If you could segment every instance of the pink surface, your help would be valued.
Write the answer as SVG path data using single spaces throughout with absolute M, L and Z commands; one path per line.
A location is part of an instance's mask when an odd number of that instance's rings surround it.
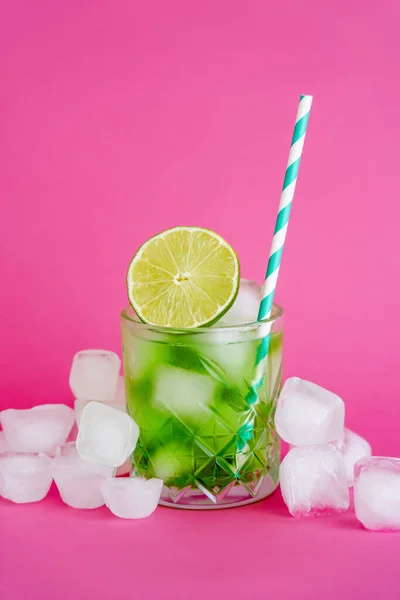
M 0 272 L 1 290 L 0 408 L 52 401 L 72 402 L 67 382 L 72 353 L 84 347 L 120 348 L 118 312 L 126 302 L 124 279 L 127 263 L 138 245 L 154 232 L 180 223 L 215 228 L 238 250 L 244 275 L 259 280 L 263 277 L 299 94 L 311 94 L 315 97 L 279 284 L 278 299 L 286 310 L 285 373 L 311 379 L 341 395 L 347 403 L 347 425 L 369 438 L 376 454 L 400 455 L 398 386 L 399 286 L 400 251 L 398 186 L 399 8 L 396 0 L 268 1 L 139 2 L 102 0 L 38 1 L 17 0 L 0 5 L 0 136 Z M 285 599 L 308 598 L 398 598 L 400 594 L 398 563 L 400 536 L 369 534 L 357 527 L 350 513 L 338 518 L 299 522 L 288 519 L 278 495 L 256 506 L 224 512 L 197 514 L 160 509 L 151 520 L 133 524 L 114 519 L 103 509 L 89 514 L 63 507 L 55 496 L 36 506 L 19 507 L 0 501 L 0 532 L 10 549 L 0 548 L 0 598 L 109 598 L 111 582 L 124 594 L 135 581 L 153 598 L 253 598 L 277 592 Z
M 246 507 L 219 511 L 193 512 L 160 507 L 148 520 L 126 521 L 114 518 L 105 507 L 94 511 L 78 511 L 61 504 L 54 489 L 42 504 L 18 507 L 0 500 L 1 538 L 8 541 L 10 548 L 0 553 L 0 597 L 4 600 L 113 600 L 117 598 L 137 598 L 143 600 L 257 599 L 272 598 L 288 600 L 367 600 L 372 599 L 399 600 L 400 576 L 398 568 L 399 534 L 366 532 L 355 520 L 351 511 L 340 516 L 298 520 L 289 516 L 278 491 L 269 499 Z

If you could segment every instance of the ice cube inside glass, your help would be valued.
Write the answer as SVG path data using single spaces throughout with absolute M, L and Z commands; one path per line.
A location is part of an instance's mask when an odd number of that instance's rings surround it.
M 132 456 L 133 467 L 136 477 L 163 479 L 164 485 L 160 502 L 165 505 L 186 508 L 214 508 L 246 504 L 265 497 L 276 488 L 279 468 L 279 440 L 274 427 L 275 408 L 281 385 L 283 333 L 283 314 L 280 306 L 274 306 L 270 324 L 258 323 L 254 314 L 254 322 L 231 326 L 217 323 L 210 327 L 182 330 L 149 326 L 139 321 L 132 309 L 125 309 L 121 315 L 124 373 L 128 412 L 139 426 L 139 439 Z M 263 383 L 259 390 L 257 401 L 253 404 L 249 401 L 257 348 L 263 336 L 271 331 L 270 351 L 265 366 Z M 259 301 L 260 287 L 254 284 L 257 296 L 255 307 Z

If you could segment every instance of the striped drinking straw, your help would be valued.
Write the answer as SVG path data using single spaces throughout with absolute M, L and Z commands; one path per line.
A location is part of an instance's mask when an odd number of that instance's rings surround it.
M 299 169 L 312 102 L 312 96 L 301 94 L 289 155 L 274 232 L 267 269 L 258 316 L 259 321 L 268 321 L 271 315 L 274 295 L 276 287 L 287 230 Z M 258 398 L 258 390 L 263 382 L 265 360 L 268 355 L 271 337 L 270 330 L 259 344 L 256 357 L 255 374 L 247 400 L 250 404 L 254 404 Z

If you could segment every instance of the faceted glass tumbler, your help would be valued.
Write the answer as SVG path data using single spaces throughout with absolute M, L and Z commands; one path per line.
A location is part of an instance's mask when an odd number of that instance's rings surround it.
M 140 322 L 131 308 L 125 309 L 121 315 L 124 373 L 128 411 L 140 428 L 139 440 L 132 456 L 135 476 L 163 479 L 164 484 L 160 504 L 172 507 L 192 509 L 207 509 L 240 506 L 262 499 L 274 491 L 278 483 L 280 444 L 274 425 L 275 406 L 281 388 L 283 336 L 283 310 L 274 304 L 271 320 L 230 327 L 215 326 L 188 330 L 154 327 Z M 255 365 L 258 346 L 268 335 L 270 339 L 268 358 L 264 361 L 263 375 L 257 374 L 262 383 L 257 389 L 257 394 L 252 393 L 252 384 L 256 379 Z

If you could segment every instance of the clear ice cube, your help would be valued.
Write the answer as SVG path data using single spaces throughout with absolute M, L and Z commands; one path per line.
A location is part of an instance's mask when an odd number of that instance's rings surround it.
M 161 410 L 164 409 L 182 418 L 192 418 L 196 419 L 201 418 L 207 415 L 208 407 L 213 400 L 218 383 L 212 378 L 208 376 L 193 372 L 186 371 L 180 368 L 168 366 L 160 366 L 157 370 L 154 380 L 152 401 L 154 406 Z
M 78 509 L 92 509 L 100 507 L 105 503 L 101 491 L 101 484 L 107 478 L 112 476 L 114 469 L 111 467 L 86 461 L 81 458 L 78 453 L 74 442 L 69 442 L 59 448 L 50 466 L 51 472 L 63 502 L 72 507 Z
M 276 411 L 275 420 L 276 429 L 283 440 L 294 446 L 325 444 L 342 439 L 344 434 L 344 418 L 345 410 L 343 401 L 339 396 L 315 384 L 295 377 L 286 380 L 280 395 Z
M 97 401 L 105 401 L 112 402 L 116 393 L 121 362 L 117 354 L 111 351 L 99 350 L 84 350 L 75 354 L 72 364 L 70 375 L 70 386 L 75 398 Z
M 233 385 L 241 385 L 246 375 L 249 382 L 254 371 L 257 348 L 256 344 L 248 341 L 243 341 L 239 332 L 234 332 L 229 336 L 237 338 L 237 342 L 226 343 L 225 333 L 220 332 L 216 332 L 212 344 L 200 344 L 195 347 L 200 360 L 207 371 L 217 379 L 226 383 L 229 382 Z
M 367 529 L 379 531 L 389 531 L 400 530 L 400 459 L 383 457 L 364 457 L 355 464 L 354 500 L 356 517 Z
M 112 513 L 118 517 L 128 519 L 140 519 L 150 516 L 156 509 L 159 501 L 163 485 L 162 480 L 153 478 L 149 480 L 141 478 L 132 477 L 130 478 L 111 478 L 104 481 L 101 487 L 105 503 Z
M 51 458 L 44 455 L 37 455 L 21 453 L 6 453 L 0 455 L 0 495 L 9 500 L 16 503 L 27 503 L 41 501 L 47 494 L 52 482 L 52 476 L 50 470 Z
M 30 409 L 9 409 L 5 410 L 0 413 L 0 419 L 5 437 L 6 442 L 13 452 L 38 453 L 43 453 L 54 455 L 57 447 L 65 442 L 73 426 L 75 419 L 74 411 L 68 406 L 61 404 L 46 404 L 33 407 Z
M 306 517 L 345 511 L 349 505 L 349 497 L 344 460 L 340 451 L 333 444 L 324 445 L 295 447 L 290 450 L 282 462 L 280 468 L 280 484 L 283 498 L 291 514 L 295 517 Z
M 366 456 L 371 456 L 372 452 L 370 444 L 363 438 L 356 433 L 346 428 L 345 427 L 343 440 L 336 445 L 343 454 L 346 470 L 346 474 L 349 487 L 354 486 L 354 467 L 357 461 Z
M 215 323 L 214 327 L 233 326 L 249 323 L 257 322 L 258 313 L 261 300 L 261 287 L 255 282 L 248 280 L 241 280 L 238 294 L 233 304 L 227 312 Z
M 162 480 L 167 483 L 171 479 L 176 478 L 190 472 L 193 464 L 193 458 L 190 449 L 183 448 L 179 441 L 172 441 L 160 445 L 160 448 L 153 454 L 151 462 L 152 471 L 157 478 Z
M 86 406 L 94 400 L 88 400 L 76 399 L 74 403 L 75 417 L 78 428 L 79 429 L 83 411 Z M 126 413 L 126 408 L 127 407 L 115 402 L 103 402 L 108 406 L 116 410 L 119 410 Z
M 77 448 L 80 455 L 84 460 L 116 467 L 121 466 L 133 451 L 136 445 L 139 433 L 139 428 L 132 418 L 127 414 L 109 406 L 105 403 L 91 402 L 83 409 L 77 441 Z

